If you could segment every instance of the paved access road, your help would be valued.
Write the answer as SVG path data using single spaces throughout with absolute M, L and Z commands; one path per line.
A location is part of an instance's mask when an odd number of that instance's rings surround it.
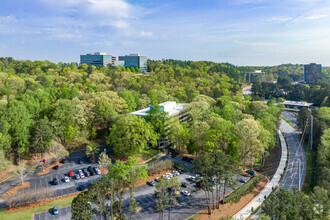
M 306 170 L 306 159 L 304 150 L 302 146 L 300 146 L 300 135 L 299 137 L 300 132 L 296 131 L 293 127 L 283 120 L 281 122 L 280 129 L 285 137 L 287 142 L 289 154 L 287 170 L 281 185 L 281 188 L 285 188 L 287 190 L 292 190 L 294 186 L 301 190 L 304 181 Z
M 182 220 L 187 219 L 202 210 L 206 209 L 205 202 L 205 195 L 204 191 L 200 191 L 193 193 L 187 197 L 181 194 L 177 198 L 179 205 L 172 209 L 171 214 L 171 219 L 175 219 Z M 143 209 L 134 216 L 133 215 L 133 219 L 154 220 L 159 218 L 159 212 L 157 211 L 156 204 L 155 187 L 144 184 L 144 185 L 137 187 L 135 191 L 135 197 L 136 201 L 140 203 L 139 206 Z M 52 210 L 47 211 L 49 212 L 38 213 L 34 215 L 34 220 L 49 219 L 56 219 L 67 220 L 71 219 L 70 207 L 59 208 L 59 215 L 53 215 Z M 190 174 L 183 174 L 176 177 L 179 181 L 188 183 L 188 188 L 181 188 L 181 190 L 186 189 L 190 192 L 195 189 L 195 184 L 188 181 L 187 179 Z M 129 200 L 129 195 L 126 191 L 124 202 L 124 210 L 128 218 L 129 216 L 128 212 Z M 164 213 L 164 219 L 168 219 L 168 209 Z M 232 192 L 232 188 L 227 188 L 226 191 L 228 193 Z M 92 219 L 101 219 L 100 217 L 94 215 Z M 248 177 L 239 176 L 239 178 L 242 178 L 246 180 L 250 178 Z M 243 184 L 238 182 L 237 182 L 237 187 Z

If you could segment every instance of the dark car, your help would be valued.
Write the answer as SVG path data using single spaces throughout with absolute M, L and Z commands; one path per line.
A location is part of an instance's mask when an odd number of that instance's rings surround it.
M 80 185 L 79 188 L 80 191 L 84 191 L 85 190 L 85 186 L 84 185 Z
M 93 170 L 89 173 L 93 176 L 98 174 L 94 171 L 96 170 Z
M 189 187 L 188 186 L 188 184 L 186 183 L 182 183 L 182 185 L 181 186 L 185 188 Z
M 92 163 L 92 158 L 91 160 L 90 155 L 86 155 L 86 160 L 87 158 L 88 163 Z
M 54 170 L 58 170 L 59 168 L 59 166 L 57 165 L 53 167 Z
M 179 169 L 177 171 L 181 174 L 183 174 L 183 171 Z
M 241 178 L 240 178 L 236 180 L 240 182 L 242 183 L 245 183 L 247 181 Z
M 79 159 L 78 162 L 78 164 L 83 164 L 83 163 L 82 159 Z
M 251 175 L 254 176 L 255 175 L 255 171 L 251 170 L 247 170 L 246 172 Z
M 151 180 L 146 183 L 151 186 L 152 186 L 156 185 L 155 181 L 151 181 Z
M 58 185 L 58 181 L 57 178 L 54 178 L 53 180 L 53 184 L 56 185 Z
M 53 214 L 56 215 L 59 213 L 58 208 L 59 207 L 55 206 L 53 208 Z
M 87 169 L 84 173 L 86 177 L 89 177 L 90 176 L 90 172 L 88 172 Z
M 90 172 L 92 172 L 93 168 L 90 166 L 86 169 Z
M 60 160 L 60 164 L 61 162 L 62 164 L 66 162 L 66 158 L 64 158 Z

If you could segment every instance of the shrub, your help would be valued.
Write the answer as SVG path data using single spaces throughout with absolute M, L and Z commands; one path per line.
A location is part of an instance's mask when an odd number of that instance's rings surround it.
M 224 199 L 224 201 L 225 203 L 232 202 L 236 203 L 240 201 L 241 198 L 251 192 L 256 186 L 260 181 L 260 177 L 258 176 L 256 176 L 236 190 L 234 192 Z
M 174 163 L 174 167 L 175 169 L 179 169 L 183 171 L 183 172 L 187 172 L 187 169 L 181 165 L 175 162 Z
M 159 172 L 173 168 L 173 162 L 170 160 L 161 160 L 161 161 L 154 163 L 150 164 L 147 169 L 149 173 L 154 173 Z

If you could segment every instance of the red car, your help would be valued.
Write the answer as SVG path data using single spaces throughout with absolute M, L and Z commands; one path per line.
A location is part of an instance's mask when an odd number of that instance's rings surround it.
M 73 172 L 71 171 L 69 171 L 68 176 L 71 177 L 73 176 Z

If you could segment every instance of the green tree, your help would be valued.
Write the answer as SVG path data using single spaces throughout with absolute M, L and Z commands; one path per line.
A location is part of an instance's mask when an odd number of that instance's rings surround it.
M 86 155 L 90 155 L 93 160 L 95 161 L 96 157 L 96 154 L 98 154 L 100 150 L 100 149 L 97 143 L 92 141 L 92 142 L 89 143 L 86 147 Z
M 108 206 L 106 202 L 106 196 L 105 196 L 109 191 L 108 186 L 108 182 L 106 177 L 102 177 L 100 180 L 93 183 L 91 185 L 88 191 L 89 192 L 90 200 L 91 202 L 97 206 L 97 211 L 96 211 L 99 216 L 103 217 L 106 219 L 107 219 L 108 213 Z
M 31 129 L 32 121 L 31 116 L 25 106 L 23 102 L 14 100 L 8 103 L 1 117 L 0 132 L 2 132 L 2 138 L 1 142 L 3 141 L 2 145 L 6 153 L 14 153 L 16 160 L 19 156 L 27 153 L 29 149 L 30 127 Z
M 178 203 L 176 199 L 176 193 L 178 193 L 180 189 L 181 185 L 181 182 L 176 178 L 171 178 L 169 181 L 169 187 L 170 191 L 169 196 L 169 214 L 168 219 L 170 220 L 171 218 L 170 219 L 171 208 L 172 208 L 178 205 Z
M 156 185 L 156 188 L 155 192 L 157 197 L 156 201 L 156 205 L 157 211 L 160 211 L 160 219 L 163 219 L 163 216 L 164 210 L 170 206 L 169 204 L 170 200 L 169 194 L 167 191 L 167 190 L 170 185 L 168 180 L 162 177 Z
M 92 219 L 92 208 L 90 202 L 89 204 L 90 196 L 88 191 L 86 191 L 81 193 L 76 197 L 74 198 L 71 205 L 72 219 L 77 220 L 79 219 L 86 220 Z
M 311 117 L 311 113 L 309 109 L 307 108 L 302 108 L 298 113 L 298 115 L 297 119 L 299 127 L 303 130 L 304 130 L 306 124 L 308 119 Z
M 149 111 L 147 111 L 147 114 L 145 118 L 147 122 L 151 124 L 153 127 L 159 139 L 163 139 L 164 145 L 163 143 L 163 147 L 165 147 L 165 139 L 167 134 L 166 125 L 169 119 L 168 113 L 161 108 L 163 107 L 157 104 L 153 104 L 155 105 L 151 106 Z M 158 142 L 159 144 L 160 147 L 160 142 Z
M 45 119 L 41 119 L 35 124 L 34 129 L 32 133 L 32 145 L 35 151 L 40 153 L 44 152 L 48 150 L 52 140 L 53 140 L 54 136 L 53 127 L 52 129 L 51 124 L 47 117 L 43 118 Z
M 107 144 L 112 144 L 114 147 L 114 152 L 118 155 L 126 155 L 124 156 L 133 155 L 139 153 L 149 145 L 147 144 L 156 145 L 156 135 L 150 124 L 146 123 L 144 119 L 133 115 L 125 115 L 120 117 L 110 130 L 110 134 L 107 139 Z

